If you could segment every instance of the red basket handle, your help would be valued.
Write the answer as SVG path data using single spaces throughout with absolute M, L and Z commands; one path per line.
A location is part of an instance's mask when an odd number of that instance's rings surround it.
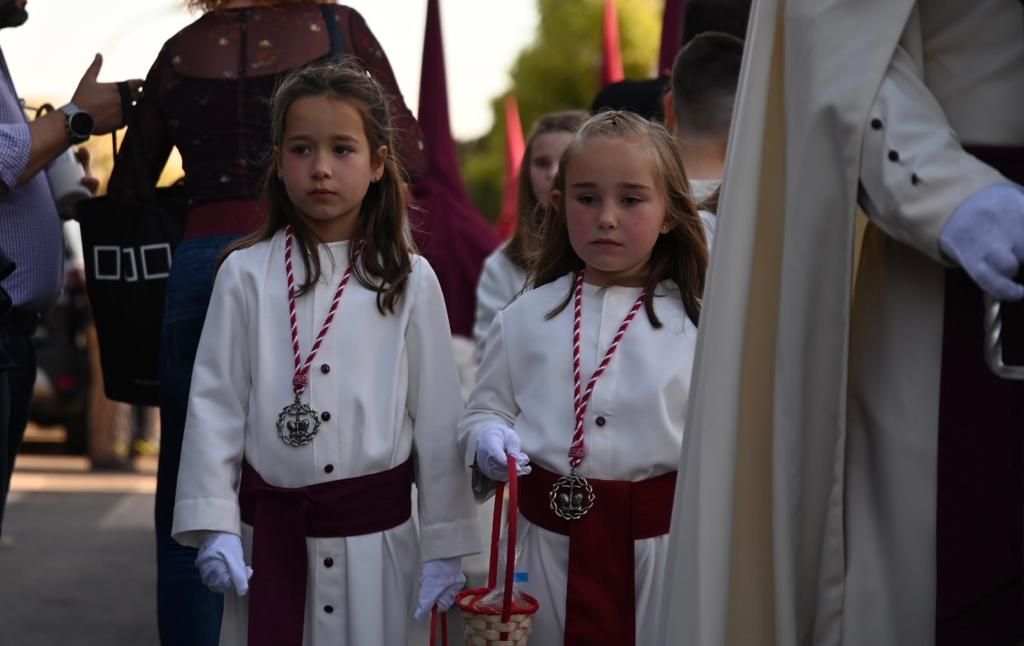
M 509 512 L 507 542 L 506 567 L 502 611 L 502 623 L 508 623 L 511 615 L 512 593 L 514 578 L 515 554 L 517 535 L 518 503 L 517 463 L 511 454 L 506 453 L 508 468 Z M 488 574 L 488 589 L 496 588 L 503 496 L 505 483 L 498 482 L 496 487 L 494 511 L 492 527 L 490 560 Z
M 441 642 L 442 646 L 448 646 L 447 613 L 442 613 L 438 613 L 436 606 L 432 611 L 431 615 L 430 630 L 430 646 L 435 646 L 436 642 L 437 626 L 438 615 L 440 614 L 441 632 Z
M 505 454 L 509 464 L 509 530 L 507 538 L 508 545 L 505 557 L 505 597 L 502 601 L 502 622 L 507 624 L 512 614 L 512 585 L 515 572 L 515 551 L 516 533 L 519 517 L 519 486 L 516 460 L 509 454 Z M 499 482 L 495 494 L 495 517 L 490 530 L 490 563 L 487 569 L 487 589 L 494 589 L 498 582 L 498 551 L 501 545 L 502 521 L 502 511 L 505 495 L 505 482 Z M 441 616 L 441 646 L 447 646 L 447 613 L 438 613 L 436 605 L 430 612 L 430 646 L 435 646 L 437 638 L 437 615 Z

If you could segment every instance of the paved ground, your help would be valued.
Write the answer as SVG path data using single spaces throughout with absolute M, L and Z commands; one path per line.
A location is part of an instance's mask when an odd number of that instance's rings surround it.
M 155 623 L 155 570 L 152 545 L 152 514 L 155 460 L 139 462 L 140 474 L 90 474 L 84 457 L 20 455 L 5 518 L 5 535 L 0 547 L 0 644 L 15 646 L 52 646 L 68 644 L 157 646 Z
M 4 523 L 5 536 L 0 541 L 0 646 L 158 646 L 155 618 L 155 571 L 152 519 L 156 458 L 144 458 L 136 461 L 136 474 L 89 473 L 86 458 L 63 455 L 42 431 L 29 436 L 39 440 L 19 456 Z M 473 584 L 484 578 L 485 559 L 479 557 L 465 563 Z M 462 644 L 459 618 L 451 616 L 451 646 Z M 420 625 L 409 646 L 425 646 L 428 642 L 426 625 Z M 489 509 L 481 513 L 481 533 L 488 532 Z

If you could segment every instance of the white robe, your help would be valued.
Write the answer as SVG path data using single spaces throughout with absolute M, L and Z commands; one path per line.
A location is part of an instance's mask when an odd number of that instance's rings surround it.
M 480 361 L 484 355 L 484 348 L 490 327 L 497 312 L 503 309 L 524 291 L 527 279 L 527 272 L 512 261 L 505 252 L 507 243 L 500 246 L 488 256 L 483 265 L 477 289 L 476 309 L 473 334 L 476 345 L 476 360 Z
M 375 294 L 352 277 L 340 302 L 339 310 L 312 366 L 304 399 L 314 410 L 333 413 L 310 444 L 297 448 L 285 445 L 277 435 L 276 422 L 281 409 L 292 402 L 293 361 L 284 265 L 284 235 L 279 232 L 273 239 L 231 254 L 218 272 L 194 368 L 180 468 L 172 534 L 182 544 L 196 546 L 201 529 L 241 534 L 247 564 L 251 564 L 252 528 L 240 521 L 237 492 L 243 456 L 270 485 L 299 487 L 384 471 L 414 457 L 419 498 L 419 538 L 413 519 L 383 532 L 347 538 L 307 538 L 308 576 L 303 644 L 310 646 L 406 644 L 417 588 L 419 562 L 474 553 L 480 548 L 469 480 L 456 445 L 455 428 L 463 406 L 442 295 L 435 275 L 426 260 L 415 256 L 406 290 L 392 315 L 378 313 Z M 301 351 L 306 357 L 323 323 L 341 275 L 348 264 L 348 242 L 320 247 L 325 278 L 297 302 Z M 221 645 L 245 646 L 249 598 L 226 594 Z M 294 261 L 297 283 L 303 279 L 302 264 L 296 251 Z M 323 564 L 327 557 L 333 558 L 333 568 Z
M 719 187 L 721 183 L 721 179 L 690 179 L 689 182 L 693 196 L 694 201 L 699 205 L 703 201 L 712 196 Z
M 1024 18 L 1019 0 L 759 0 L 753 6 L 732 127 L 718 227 L 694 372 L 695 388 L 675 505 L 664 642 L 701 646 L 910 646 L 934 644 L 936 465 L 944 295 L 944 264 L 937 240 L 954 209 L 976 190 L 1007 180 L 963 150 L 961 144 L 1024 145 L 1024 113 L 1018 107 L 1024 85 Z M 859 202 L 872 220 L 864 239 L 853 300 L 856 207 Z
M 642 308 L 632 322 L 608 368 L 596 385 L 586 415 L 586 456 L 579 471 L 586 477 L 637 482 L 676 470 L 682 441 L 697 327 L 687 318 L 677 291 L 667 283 L 660 286 L 654 308 L 664 327 L 654 330 Z M 524 294 L 497 315 L 490 331 L 477 385 L 458 430 L 467 465 L 474 464 L 476 440 L 482 431 L 493 424 L 513 425 L 531 462 L 558 474 L 568 474 L 568 450 L 574 426 L 572 367 L 572 303 L 551 320 L 544 318 L 570 291 L 570 278 L 565 277 Z M 518 542 L 520 553 L 517 569 L 529 575 L 525 590 L 541 602 L 530 644 L 561 644 L 564 630 L 569 538 L 537 527 L 521 516 Z M 584 379 L 588 381 L 641 289 L 621 287 L 600 288 L 585 283 L 582 320 L 581 367 Z M 637 644 L 652 644 L 664 578 L 667 536 L 636 541 L 635 549 Z M 599 415 L 607 421 L 602 427 L 593 422 Z

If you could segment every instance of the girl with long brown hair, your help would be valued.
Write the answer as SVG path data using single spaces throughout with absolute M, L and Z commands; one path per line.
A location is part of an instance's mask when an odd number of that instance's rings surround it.
M 340 48 L 348 58 L 357 59 L 384 88 L 391 102 L 399 155 L 410 174 L 423 165 L 421 134 L 415 118 L 406 106 L 384 49 L 360 13 L 347 5 L 311 0 L 181 0 L 202 15 L 166 40 L 147 75 L 138 109 L 140 130 L 129 129 L 110 180 L 109 191 L 113 196 L 135 193 L 141 188 L 131 159 L 141 148 L 153 177 L 159 176 L 174 149 L 180 153 L 190 207 L 182 243 L 176 248 L 167 284 L 160 354 L 160 445 L 155 502 L 158 628 L 162 646 L 215 646 L 219 639 L 223 597 L 204 586 L 195 565 L 196 551 L 180 545 L 171 538 L 172 515 L 191 376 L 219 256 L 227 244 L 256 230 L 265 218 L 263 191 L 264 169 L 271 151 L 268 101 L 287 73 L 333 54 L 331 25 L 336 26 Z
M 230 246 L 219 268 L 193 374 L 172 530 L 175 540 L 200 549 L 197 563 L 206 585 L 226 595 L 221 645 L 407 644 L 410 619 L 448 608 L 464 582 L 460 557 L 477 551 L 476 516 L 467 472 L 460 464 L 454 430 L 463 407 L 448 322 L 438 280 L 426 260 L 414 254 L 409 241 L 403 175 L 396 160 L 387 103 L 379 85 L 358 66 L 323 62 L 288 75 L 272 100 L 273 165 L 267 177 L 268 218 L 258 231 Z M 419 498 L 419 533 L 411 517 L 410 493 L 415 481 Z
M 668 533 L 708 256 L 705 229 L 692 198 L 677 142 L 664 127 L 627 112 L 604 112 L 584 123 L 565 153 L 545 211 L 540 248 L 529 278 L 534 286 L 497 315 L 489 333 L 478 382 L 459 426 L 459 438 L 467 463 L 476 467 L 479 485 L 507 477 L 506 451 L 530 474 L 521 479 L 519 493 L 521 563 L 516 565 L 529 573 L 523 589 L 541 601 L 532 639 L 543 644 L 654 644 L 668 545 Z

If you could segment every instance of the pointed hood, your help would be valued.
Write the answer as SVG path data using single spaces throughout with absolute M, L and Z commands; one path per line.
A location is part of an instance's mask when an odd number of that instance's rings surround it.
M 684 19 L 687 0 L 666 0 L 664 9 L 659 60 L 657 75 L 669 75 L 675 58 L 682 45 L 682 38 L 684 31 Z
M 426 170 L 413 187 L 414 205 L 409 214 L 416 245 L 437 274 L 447 306 L 452 333 L 470 337 L 475 311 L 475 292 L 483 262 L 499 243 L 497 237 L 488 224 L 471 203 L 459 170 L 457 150 L 450 128 L 439 0 L 427 0 L 427 15 L 422 64 L 418 117 L 426 149 Z

